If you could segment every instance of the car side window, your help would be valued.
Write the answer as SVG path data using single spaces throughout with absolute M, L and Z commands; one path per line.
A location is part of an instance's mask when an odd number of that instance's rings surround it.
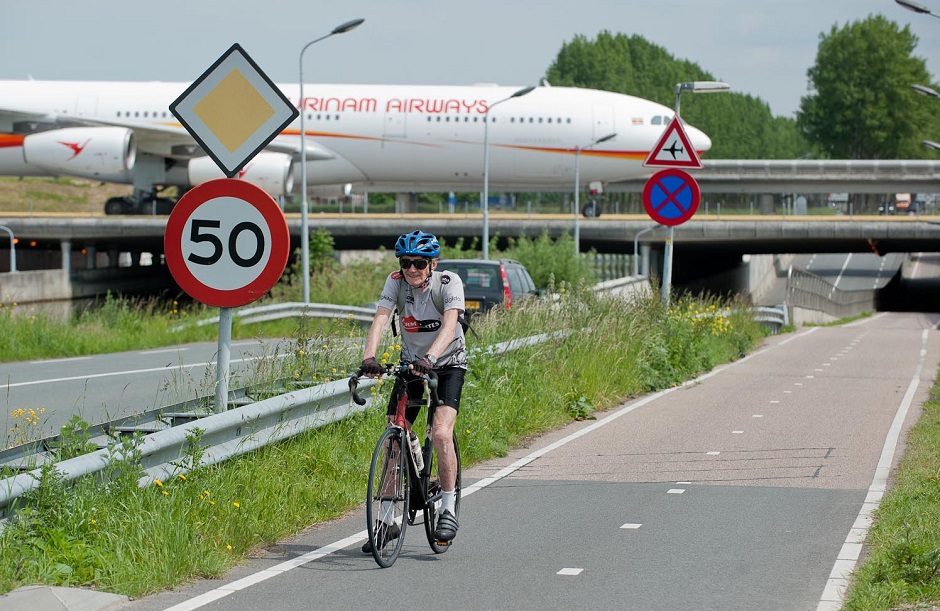
M 512 267 L 508 267 L 507 272 L 511 290 L 513 295 L 520 295 L 526 292 L 524 286 L 524 284 L 517 268 Z

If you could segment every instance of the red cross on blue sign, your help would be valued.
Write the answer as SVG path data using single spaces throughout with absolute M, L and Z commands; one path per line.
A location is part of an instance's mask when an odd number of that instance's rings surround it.
M 682 170 L 673 168 L 669 168 L 656 173 L 647 182 L 643 191 L 643 201 L 645 210 L 651 219 L 663 225 L 670 226 L 679 225 L 690 219 L 697 210 L 701 195 L 699 185 L 689 174 Z

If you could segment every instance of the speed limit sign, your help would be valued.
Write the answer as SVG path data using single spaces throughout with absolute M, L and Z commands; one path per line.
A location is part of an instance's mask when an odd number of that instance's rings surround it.
M 166 226 L 164 245 L 167 264 L 174 279 L 187 294 L 205 304 L 222 308 L 238 307 L 258 299 L 273 287 L 284 271 L 289 253 L 289 230 L 283 213 L 273 198 L 258 186 L 240 179 L 222 178 L 200 184 L 185 194 L 172 210 Z

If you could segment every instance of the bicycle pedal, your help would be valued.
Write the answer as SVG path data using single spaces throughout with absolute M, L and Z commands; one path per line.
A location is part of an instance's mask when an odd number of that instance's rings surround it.
M 449 547 L 452 543 L 452 541 L 441 541 L 437 540 L 436 542 L 435 540 L 435 544 L 442 547 Z

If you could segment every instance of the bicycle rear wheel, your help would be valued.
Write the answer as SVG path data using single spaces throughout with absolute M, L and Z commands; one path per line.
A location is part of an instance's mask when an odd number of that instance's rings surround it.
M 404 436 L 402 430 L 396 427 L 389 427 L 383 432 L 373 454 L 369 475 L 366 508 L 367 529 L 373 557 L 379 566 L 383 568 L 390 567 L 396 560 L 401 550 L 407 525 L 406 517 L 409 507 L 410 487 L 408 457 L 407 452 L 403 447 Z
M 427 540 L 432 550 L 439 554 L 446 552 L 452 542 L 437 541 L 434 535 L 436 528 L 439 508 L 441 504 L 442 491 L 439 480 L 435 480 L 429 484 L 427 504 L 423 511 Z M 462 480 L 460 454 L 456 435 L 454 435 L 453 442 L 456 458 L 457 458 L 455 516 L 459 519 Z M 431 453 L 431 461 L 425 468 L 430 477 L 431 470 L 437 460 L 437 452 L 435 447 Z

